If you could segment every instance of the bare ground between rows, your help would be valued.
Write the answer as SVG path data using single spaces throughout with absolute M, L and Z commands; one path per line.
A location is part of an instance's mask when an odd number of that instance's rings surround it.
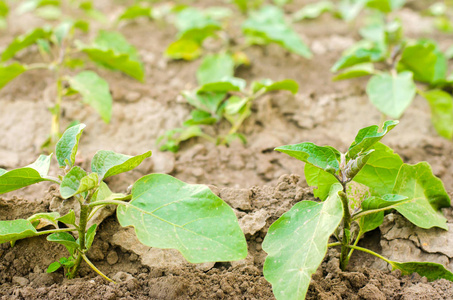
M 248 189 L 220 188 L 211 185 L 212 190 L 227 201 L 235 211 L 248 242 L 249 254 L 246 259 L 238 262 L 210 263 L 192 265 L 187 263 L 177 251 L 156 249 L 139 245 L 130 228 L 121 228 L 114 217 L 108 217 L 99 229 L 89 255 L 99 269 L 118 282 L 118 284 L 109 283 L 100 278 L 85 265 L 81 268 L 80 277 L 74 280 L 65 279 L 61 270 L 53 274 L 46 274 L 45 270 L 49 264 L 67 253 L 62 246 L 49 243 L 42 237 L 19 241 L 12 249 L 7 243 L 0 246 L 0 299 L 236 299 L 274 299 L 270 284 L 263 278 L 262 269 L 266 255 L 261 246 L 269 225 L 298 201 L 313 199 L 312 191 L 304 185 L 300 177 L 296 175 L 283 175 L 275 186 L 265 186 Z M 307 299 L 452 299 L 453 283 L 445 280 L 430 282 L 418 275 L 402 276 L 397 272 L 390 273 L 387 265 L 363 253 L 354 253 L 349 272 L 342 272 L 338 266 L 338 251 L 330 248 L 326 258 L 312 279 Z M 403 255 L 415 260 L 431 260 L 443 263 L 452 270 L 450 247 L 453 239 L 445 233 L 433 230 L 420 232 L 413 228 L 398 215 L 389 214 L 381 228 L 368 235 L 361 244 L 374 250 L 392 256 L 393 247 L 403 246 Z M 21 199 L 0 199 L 0 219 L 13 219 L 30 215 L 39 211 L 55 209 L 55 202 L 60 201 L 52 188 L 43 200 L 32 202 Z M 423 242 L 423 233 L 433 240 L 429 243 L 449 238 L 443 248 L 431 250 L 414 242 L 415 235 Z M 451 209 L 443 211 L 449 221 L 453 221 L 452 213 Z

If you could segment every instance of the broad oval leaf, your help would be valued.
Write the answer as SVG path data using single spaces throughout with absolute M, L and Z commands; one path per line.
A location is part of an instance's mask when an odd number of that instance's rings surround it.
M 78 124 L 68 128 L 63 134 L 59 141 L 57 142 L 56 147 L 56 157 L 60 167 L 72 167 L 75 161 L 75 157 L 77 153 L 79 141 L 81 135 L 83 131 L 86 126 L 85 124 Z
M 197 79 L 199 85 L 203 85 L 207 83 L 216 82 L 223 80 L 225 78 L 230 78 L 234 76 L 234 62 L 233 58 L 230 54 L 226 53 L 222 53 L 218 54 L 208 55 L 204 57 L 202 62 L 196 73 Z
M 74 255 L 75 249 L 79 248 L 79 244 L 78 244 L 73 236 L 67 232 L 57 232 L 59 233 L 54 233 L 47 236 L 47 241 L 55 242 L 60 244 L 66 247 L 67 251 Z
M 80 93 L 83 97 L 83 101 L 93 107 L 100 115 L 104 122 L 109 123 L 111 118 L 112 112 L 112 103 L 113 101 L 110 92 L 109 84 L 103 78 L 99 77 L 99 75 L 92 71 L 82 71 L 76 75 L 68 78 L 69 83 L 72 89 Z
M 98 174 L 94 173 L 88 174 L 81 168 L 77 166 L 75 166 L 65 175 L 61 183 L 60 188 L 60 193 L 63 199 L 67 199 L 77 194 L 81 194 L 90 190 L 94 188 L 98 185 L 99 179 Z
M 397 67 L 399 71 L 411 71 L 414 75 L 414 80 L 420 81 L 432 84 L 443 80 L 446 78 L 448 67 L 447 60 L 445 56 L 438 48 L 434 41 L 422 40 L 414 44 L 405 47 L 402 53 Z
M 363 153 L 369 149 L 378 142 L 400 122 L 398 121 L 386 121 L 383 126 L 383 127 L 381 132 L 379 126 L 374 125 L 360 129 L 355 138 L 354 142 L 350 146 L 347 153 L 348 158 L 353 159 L 359 154 Z
M 438 134 L 447 139 L 452 139 L 453 135 L 453 99 L 452 95 L 442 90 L 431 90 L 420 94 L 427 99 L 431 109 L 431 120 Z
M 392 149 L 378 141 L 372 148 L 375 150 L 368 160 L 366 164 L 354 178 L 354 181 L 367 186 L 371 189 L 373 195 L 381 196 L 392 192 L 400 167 L 404 164 L 401 158 L 398 154 L 394 153 Z
M 412 73 L 406 71 L 395 75 L 384 73 L 373 76 L 368 83 L 366 90 L 371 102 L 377 107 L 379 111 L 392 118 L 399 119 L 404 112 L 411 103 L 416 93 L 416 87 L 412 77 L 413 77 Z
M 314 196 L 324 201 L 328 196 L 332 185 L 338 182 L 334 175 L 323 170 L 311 164 L 306 163 L 304 169 L 304 173 L 306 181 L 309 186 L 316 187 L 313 191 Z
M 266 80 L 256 81 L 252 83 L 252 89 L 253 93 L 255 93 L 262 89 L 263 89 L 264 92 L 268 92 L 281 90 L 285 90 L 295 94 L 298 92 L 299 86 L 297 82 L 293 80 L 289 79 L 285 79 L 280 81 L 274 82 L 271 80 Z
M 32 237 L 38 235 L 37 231 L 30 221 L 23 219 L 16 219 L 18 220 L 6 221 L 0 221 L 0 244 L 7 242 L 15 241 L 21 239 Z
M 20 63 L 15 62 L 11 64 L 6 66 L 2 65 L 0 65 L 0 89 L 2 89 L 5 85 L 18 76 L 23 73 L 27 70 L 25 66 L 21 65 Z
M 52 31 L 45 29 L 41 28 L 37 28 L 23 35 L 16 37 L 8 46 L 3 52 L 1 56 L 1 61 L 5 61 L 15 56 L 15 54 L 37 42 L 37 40 L 42 39 L 47 39 L 50 35 Z
M 285 22 L 283 11 L 279 8 L 274 6 L 266 6 L 252 13 L 250 17 L 242 24 L 242 30 L 252 43 L 263 44 L 272 43 L 276 43 L 288 50 L 292 52 L 307 58 L 311 58 L 312 54 L 310 50 L 295 31 Z
M 280 151 L 293 157 L 304 162 L 311 164 L 332 174 L 339 170 L 340 164 L 339 160 L 340 154 L 337 150 L 331 147 L 325 146 L 318 146 L 312 143 L 306 142 L 304 143 L 289 145 L 282 146 L 275 148 L 276 151 Z
M 441 180 L 433 175 L 430 165 L 426 162 L 422 162 L 415 165 L 402 164 L 392 193 L 408 197 L 412 201 L 397 206 L 395 209 L 411 222 L 419 227 L 427 229 L 433 227 L 439 227 L 448 230 L 445 217 L 439 212 L 440 208 L 451 207 L 451 201 L 447 193 Z
M 402 271 L 403 275 L 409 275 L 413 273 L 417 273 L 422 276 L 426 277 L 430 281 L 441 279 L 446 279 L 453 282 L 453 273 L 449 271 L 442 265 L 437 263 L 425 262 L 405 262 L 405 263 L 389 261 L 393 269 L 394 270 L 398 269 Z
M 244 235 L 241 230 L 233 210 L 221 199 L 214 194 L 205 185 L 193 185 L 185 183 L 168 175 L 162 174 L 152 174 L 143 177 L 136 182 L 132 190 L 132 200 L 128 206 L 119 206 L 117 210 L 117 216 L 121 226 L 133 226 L 139 240 L 144 244 L 151 247 L 177 249 L 190 262 L 194 263 L 239 260 L 245 258 L 247 254 L 247 247 Z
M 143 160 L 151 156 L 151 151 L 146 152 L 140 155 L 134 156 L 130 156 L 117 153 L 112 151 L 100 150 L 95 155 L 92 160 L 91 165 L 91 170 L 99 175 L 99 179 L 102 180 L 108 177 L 132 170 L 142 163 Z
M 170 58 L 175 59 L 193 60 L 197 58 L 201 55 L 201 45 L 195 41 L 188 39 L 179 39 L 168 46 L 165 52 L 165 55 Z
M 5 172 L 0 171 L 0 194 L 6 193 L 12 191 L 37 183 L 44 181 L 53 181 L 53 180 L 46 178 L 50 165 L 50 161 L 51 155 L 47 156 L 41 155 L 35 162 L 25 167 Z
M 310 283 L 311 277 L 321 263 L 327 251 L 327 244 L 330 237 L 341 221 L 343 214 L 342 203 L 338 194 L 342 189 L 341 184 L 335 184 L 332 188 L 329 196 L 324 202 L 302 201 L 298 203 L 271 225 L 262 246 L 268 254 L 264 264 L 264 276 L 272 285 L 274 294 L 277 299 L 288 300 L 295 300 L 304 299 L 306 293 Z

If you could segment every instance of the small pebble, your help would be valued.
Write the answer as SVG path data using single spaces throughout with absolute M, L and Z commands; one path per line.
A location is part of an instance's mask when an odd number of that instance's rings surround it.
M 118 257 L 118 253 L 117 255 L 116 251 L 113 250 L 109 252 L 107 256 L 107 262 L 111 265 L 113 265 L 117 263 L 119 258 Z

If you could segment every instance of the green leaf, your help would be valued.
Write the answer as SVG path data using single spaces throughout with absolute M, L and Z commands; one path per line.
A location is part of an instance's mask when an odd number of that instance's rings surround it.
M 342 204 L 338 193 L 343 187 L 339 184 L 335 184 L 332 188 L 329 196 L 324 202 L 302 201 L 298 203 L 271 225 L 262 245 L 264 251 L 268 253 L 263 270 L 265 278 L 271 283 L 275 297 L 279 300 L 295 300 L 304 299 L 310 283 L 311 277 L 321 263 L 327 251 L 327 244 L 331 235 L 340 223 L 343 215 Z
M 368 63 L 378 61 L 383 53 L 377 49 L 371 49 L 359 48 L 351 53 L 343 56 L 337 61 L 331 69 L 332 72 L 336 72 L 342 69 L 350 67 L 356 65 Z
M 350 159 L 354 159 L 358 155 L 368 150 L 377 143 L 389 132 L 400 122 L 398 121 L 386 121 L 383 126 L 382 130 L 381 132 L 379 126 L 375 125 L 370 126 L 360 129 L 355 138 L 354 142 L 350 146 L 348 150 L 347 155 Z
M 113 193 L 109 188 L 105 182 L 101 181 L 99 187 L 93 195 L 91 203 L 92 202 L 103 200 L 126 200 L 129 196 L 119 193 Z
M 354 178 L 354 181 L 362 184 L 370 188 L 373 195 L 383 195 L 392 193 L 393 188 L 401 166 L 403 165 L 403 161 L 398 154 L 394 153 L 392 149 L 380 143 L 377 143 L 371 148 L 375 150 L 371 155 L 366 164 Z
M 426 162 L 422 162 L 415 165 L 402 164 L 392 193 L 408 197 L 412 201 L 400 205 L 395 209 L 411 222 L 419 227 L 426 229 L 434 227 L 442 228 L 448 230 L 445 219 L 439 210 L 442 208 L 451 206 L 450 198 L 446 192 L 441 180 L 433 175 L 430 165 Z
M 403 51 L 397 69 L 400 71 L 411 71 L 414 75 L 414 80 L 434 84 L 445 79 L 447 74 L 447 60 L 445 56 L 438 48 L 434 41 L 427 40 L 422 40 L 413 45 L 406 46 Z
M 149 7 L 145 7 L 141 5 L 137 4 L 129 7 L 118 17 L 118 20 L 128 20 L 135 19 L 140 17 L 144 17 L 151 18 L 152 14 L 152 9 Z
M 203 85 L 207 83 L 222 81 L 225 78 L 230 78 L 234 76 L 234 63 L 233 59 L 231 55 L 226 53 L 222 53 L 220 54 L 214 54 L 205 56 L 200 66 L 197 71 L 197 78 L 199 85 Z
M 8 6 L 5 2 L 6 1 L 0 1 L 0 18 L 4 18 L 8 15 L 9 11 L 9 7 Z
M 37 236 L 38 234 L 35 228 L 30 221 L 23 219 L 16 219 L 18 220 L 6 221 L 0 221 L 0 244 L 7 242 L 15 241 L 21 239 Z
M 71 209 L 67 214 L 61 217 L 57 218 L 57 221 L 59 221 L 65 224 L 75 225 L 76 219 L 74 210 Z
M 376 9 L 384 13 L 389 13 L 396 10 L 400 8 L 405 4 L 405 0 L 369 0 L 367 3 L 367 7 L 371 8 Z
M 244 79 L 232 77 L 233 78 L 228 78 L 221 81 L 207 83 L 201 86 L 197 91 L 197 93 L 206 92 L 224 93 L 234 91 L 240 91 L 244 89 L 246 85 L 246 83 Z
M 339 182 L 332 174 L 325 171 L 311 164 L 305 164 L 304 171 L 306 181 L 308 185 L 314 187 L 318 187 L 313 190 L 314 196 L 324 201 L 328 196 L 332 185 Z
M 110 92 L 109 84 L 105 80 L 98 76 L 95 72 L 91 71 L 82 71 L 76 75 L 68 78 L 69 83 L 72 89 L 80 93 L 83 97 L 83 101 L 93 107 L 100 115 L 104 122 L 109 123 L 111 118 L 112 110 L 112 103 L 113 101 Z
M 34 44 L 39 39 L 46 39 L 50 37 L 51 31 L 46 29 L 41 28 L 37 28 L 25 34 L 16 37 L 11 44 L 9 44 L 7 48 L 3 51 L 1 58 L 2 61 L 5 61 L 13 57 L 17 53 L 22 50 Z
M 27 68 L 19 63 L 15 62 L 11 64 L 6 66 L 4 65 L 0 65 L 0 89 L 2 89 L 5 85 L 18 76 L 23 73 L 27 70 Z
M 305 143 L 281 146 L 274 149 L 276 150 L 285 153 L 297 159 L 310 164 L 314 166 L 324 170 L 329 173 L 332 174 L 339 170 L 340 164 L 338 159 L 339 153 L 336 149 L 326 146 L 318 146 L 312 143 L 305 142 Z
M 189 61 L 198 58 L 201 54 L 201 45 L 193 40 L 187 39 L 180 39 L 170 44 L 165 51 L 165 55 L 170 58 L 175 59 L 181 59 Z
M 30 185 L 44 181 L 53 181 L 53 180 L 46 178 L 50 165 L 51 154 L 50 156 L 41 155 L 35 162 L 25 167 L 5 172 L 0 172 L 0 194 L 1 194 L 16 190 Z
M 210 125 L 214 124 L 217 122 L 217 118 L 212 117 L 211 113 L 201 110 L 196 109 L 191 111 L 191 119 L 184 121 L 183 125 L 185 126 L 202 125 L 200 124 Z
M 162 151 L 169 151 L 176 152 L 179 150 L 179 146 L 181 142 L 188 140 L 194 137 L 200 137 L 205 135 L 199 126 L 195 125 L 183 128 L 179 128 L 173 129 L 168 131 L 157 139 L 157 143 L 160 144 L 165 139 L 167 140 L 158 148 Z
M 98 36 L 92 45 L 84 45 L 79 42 L 79 48 L 89 56 L 94 61 L 109 69 L 118 70 L 138 80 L 143 82 L 144 78 L 144 70 L 143 65 L 139 57 L 138 52 L 120 33 L 100 30 Z
M 356 18 L 357 16 L 364 7 L 368 1 L 369 0 L 341 0 L 339 4 L 338 5 L 338 13 L 342 19 L 346 21 L 350 21 Z
M 444 91 L 440 90 L 431 90 L 420 94 L 427 99 L 431 109 L 431 120 L 438 134 L 447 139 L 452 139 L 453 135 L 453 99 L 452 95 Z
M 79 248 L 79 244 L 78 244 L 73 236 L 67 232 L 57 232 L 59 233 L 54 233 L 47 236 L 47 241 L 54 242 L 58 243 L 66 247 L 67 251 L 74 255 L 75 249 Z
M 49 221 L 53 226 L 57 227 L 57 223 L 58 219 L 60 216 L 58 212 L 51 212 L 49 213 L 38 213 L 33 215 L 26 219 L 29 221 L 33 224 L 36 229 L 39 229 L 45 226 L 49 225 Z M 44 221 L 42 226 L 40 226 L 41 221 Z
M 178 13 L 175 20 L 175 24 L 179 31 L 178 35 L 180 40 L 191 40 L 195 42 L 200 45 L 206 38 L 215 34 L 215 32 L 221 29 L 221 24 L 200 10 L 192 7 L 187 7 Z
M 379 197 L 373 196 L 366 199 L 362 202 L 362 211 L 365 211 L 385 208 L 391 206 L 393 206 L 409 201 L 407 196 L 398 195 L 392 194 L 388 194 L 381 197 Z
M 318 17 L 324 13 L 327 12 L 333 11 L 335 8 L 334 4 L 330 1 L 319 1 L 314 3 L 306 5 L 301 9 L 295 12 L 293 16 L 293 20 L 296 21 L 300 21 L 306 19 L 314 19 Z
M 307 58 L 311 58 L 312 54 L 309 49 L 299 36 L 285 21 L 283 12 L 280 8 L 273 6 L 265 6 L 258 11 L 252 12 L 249 18 L 242 24 L 242 30 L 252 43 L 268 44 L 269 43 L 276 43 L 288 50 L 292 52 Z
M 95 155 L 92 160 L 91 165 L 91 170 L 99 175 L 99 179 L 102 180 L 109 177 L 132 170 L 142 163 L 143 160 L 151 156 L 151 151 L 146 152 L 140 155 L 134 156 L 130 156 L 117 153 L 112 151 L 100 150 Z
M 413 273 L 417 273 L 422 276 L 426 277 L 430 281 L 441 279 L 446 279 L 453 282 L 453 273 L 447 270 L 443 265 L 435 263 L 427 262 L 408 262 L 404 263 L 389 261 L 394 271 L 397 269 L 401 270 L 403 275 L 409 275 Z
M 374 66 L 372 63 L 361 63 L 363 64 L 358 64 L 353 66 L 346 69 L 341 73 L 337 75 L 333 78 L 333 81 L 336 81 L 348 79 L 360 77 L 374 74 L 375 73 Z
M 286 90 L 294 94 L 298 93 L 299 86 L 297 82 L 293 80 L 289 79 L 287 79 L 275 82 L 269 79 L 263 79 L 265 80 L 256 81 L 252 83 L 252 92 L 255 93 L 261 90 L 262 89 L 264 89 L 264 92 L 268 92 L 282 90 Z
M 185 183 L 165 174 L 153 174 L 142 177 L 134 185 L 132 191 L 132 200 L 128 206 L 119 206 L 117 210 L 117 216 L 121 226 L 134 226 L 138 239 L 144 244 L 151 247 L 177 249 L 190 262 L 195 263 L 239 260 L 245 258 L 247 254 L 247 246 L 244 235 L 241 230 L 233 210 L 207 187 L 203 185 L 193 185 Z
M 411 72 L 403 72 L 396 75 L 393 75 L 385 73 L 374 75 L 370 80 L 367 85 L 366 91 L 371 101 L 382 113 L 395 119 L 399 119 L 404 112 L 411 103 L 416 93 L 416 87 L 413 81 L 412 74 Z
M 81 167 L 75 166 L 65 175 L 61 183 L 60 188 L 60 193 L 63 199 L 67 199 L 77 194 L 81 194 L 90 190 L 94 188 L 98 185 L 99 179 L 98 174 L 92 173 L 88 175 Z
M 97 224 L 93 224 L 90 228 L 89 227 L 86 233 L 85 243 L 87 251 L 89 249 L 90 249 L 92 244 L 94 240 L 94 238 L 96 234 Z
M 63 134 L 59 141 L 57 142 L 56 147 L 56 157 L 60 167 L 72 167 L 75 161 L 75 157 L 77 153 L 79 141 L 81 135 L 86 125 L 81 123 L 68 128 Z
M 52 273 L 58 270 L 61 266 L 61 264 L 57 261 L 58 262 L 54 262 L 49 265 L 46 271 L 46 273 Z

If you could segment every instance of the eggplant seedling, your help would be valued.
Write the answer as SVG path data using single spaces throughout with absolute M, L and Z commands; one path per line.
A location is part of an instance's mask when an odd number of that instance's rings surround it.
M 120 71 L 140 81 L 144 81 L 144 70 L 137 51 L 120 33 L 102 30 L 98 32 L 98 36 L 91 44 L 87 45 L 75 39 L 75 30 L 88 31 L 89 23 L 80 20 L 78 21 L 65 21 L 54 28 L 36 28 L 24 35 L 16 37 L 2 53 L 0 59 L 0 89 L 19 75 L 29 70 L 37 69 L 50 70 L 54 75 L 56 87 L 55 104 L 50 109 L 52 117 L 50 137 L 44 146 L 54 146 L 61 136 L 60 119 L 62 112 L 62 103 L 63 99 L 77 94 L 81 95 L 83 102 L 93 107 L 95 111 L 99 114 L 104 122 L 109 123 L 111 118 L 112 110 L 112 99 L 108 82 L 103 79 L 95 71 L 84 70 L 74 75 L 70 75 L 72 69 L 82 68 L 86 62 L 80 58 L 80 54 L 84 54 L 98 65 L 114 70 Z M 22 50 L 36 44 L 42 56 L 43 62 L 24 64 L 13 59 Z
M 405 164 L 393 150 L 379 142 L 385 135 L 397 125 L 398 121 L 386 121 L 381 132 L 378 126 L 372 126 L 361 129 L 345 154 L 330 146 L 318 146 L 312 143 L 304 143 L 282 146 L 275 149 L 305 162 L 305 175 L 308 185 L 316 187 L 313 194 L 322 201 L 300 201 L 271 225 L 262 245 L 264 251 L 268 253 L 264 266 L 264 276 L 272 284 L 274 294 L 277 299 L 292 300 L 304 299 L 312 277 L 323 260 L 328 247 L 340 247 L 340 267 L 344 272 L 355 249 L 375 256 L 387 262 L 392 268 L 401 270 L 403 274 L 411 274 L 415 272 L 431 280 L 443 278 L 453 281 L 453 274 L 440 264 L 427 262 L 398 262 L 392 261 L 368 249 L 358 246 L 359 241 L 365 233 L 375 229 L 383 223 L 385 212 L 395 210 L 415 225 L 425 229 L 436 227 L 448 230 L 447 221 L 439 211 L 442 208 L 451 206 L 451 201 L 440 179 L 434 176 L 429 163 L 423 162 L 413 165 Z
M 57 184 L 62 198 L 66 199 L 74 197 L 78 206 L 62 217 L 57 212 L 39 213 L 28 218 L 9 221 L 0 221 L 0 243 L 9 242 L 14 243 L 21 239 L 47 235 L 47 240 L 64 245 L 69 253 L 69 257 L 64 257 L 49 266 L 47 272 L 53 272 L 63 267 L 68 278 L 74 278 L 83 259 L 95 272 L 104 278 L 110 280 L 92 264 L 86 255 L 91 246 L 99 224 L 88 225 L 99 208 L 109 205 L 116 205 L 118 222 L 123 226 L 133 226 L 139 242 L 151 247 L 177 249 L 189 262 L 196 263 L 240 260 L 247 256 L 247 246 L 246 241 L 233 210 L 206 186 L 187 184 L 165 174 L 152 174 L 144 176 L 134 183 L 130 195 L 112 193 L 104 181 L 107 178 L 134 169 L 145 159 L 152 155 L 149 151 L 137 156 L 130 156 L 103 150 L 97 152 L 91 162 L 91 174 L 74 164 L 80 137 L 86 125 L 78 124 L 66 130 L 56 145 L 56 158 L 60 167 L 64 172 L 63 176 L 53 177 L 48 175 L 51 156 L 42 155 L 33 163 L 25 167 L 8 171 L 0 168 L 0 195 L 38 182 L 49 181 Z M 77 240 L 71 232 L 77 233 Z

